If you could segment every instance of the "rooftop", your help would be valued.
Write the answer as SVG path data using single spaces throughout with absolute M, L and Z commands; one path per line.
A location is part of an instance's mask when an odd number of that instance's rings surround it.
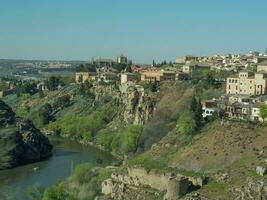
M 263 60 L 265 61 L 263 61 L 257 64 L 260 65 L 267 65 L 267 60 Z M 267 59 L 267 57 L 265 58 Z

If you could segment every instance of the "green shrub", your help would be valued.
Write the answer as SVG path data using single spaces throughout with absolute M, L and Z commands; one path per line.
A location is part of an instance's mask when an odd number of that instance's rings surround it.
M 129 164 L 130 166 L 141 167 L 145 168 L 148 172 L 149 171 L 152 169 L 166 169 L 167 167 L 167 165 L 165 163 L 154 160 L 147 158 L 134 158 L 136 159 L 129 160 Z
M 180 133 L 184 134 L 188 135 L 186 134 L 191 134 L 195 133 L 196 129 L 197 128 L 196 123 L 194 119 L 194 115 L 190 112 L 184 112 L 180 117 L 178 121 L 177 129 Z
M 76 199 L 73 194 L 69 193 L 68 193 L 59 185 L 55 185 L 55 186 L 48 188 L 45 190 L 42 200 L 74 200 Z
M 123 133 L 122 147 L 122 151 L 125 153 L 135 152 L 137 148 L 138 142 L 141 134 L 143 130 L 143 126 L 137 125 L 131 125 L 126 128 L 126 129 Z
M 90 140 L 92 136 L 90 130 L 92 127 L 92 121 L 87 118 L 88 117 L 83 117 L 71 115 L 67 115 L 62 118 L 58 119 L 57 121 L 53 122 L 48 125 L 48 129 L 53 131 L 56 132 L 60 132 L 61 135 L 67 137 L 72 137 L 78 139 L 83 139 Z
M 101 130 L 98 134 L 96 140 L 97 144 L 99 144 L 103 146 L 106 150 L 112 150 L 111 146 L 113 138 L 115 134 L 112 133 L 111 130 L 107 129 L 103 129 L 105 130 Z
M 95 176 L 95 173 L 92 172 L 92 165 L 89 163 L 85 163 L 87 164 L 82 164 L 77 166 L 74 171 L 72 175 L 73 179 L 79 183 L 79 184 L 83 184 L 87 182 L 94 176 Z

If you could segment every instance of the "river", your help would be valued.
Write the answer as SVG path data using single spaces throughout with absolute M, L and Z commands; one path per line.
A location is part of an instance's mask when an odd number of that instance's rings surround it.
M 79 143 L 60 138 L 50 138 L 51 141 L 54 147 L 53 156 L 48 160 L 19 167 L 11 169 L 5 170 L 0 171 L 0 200 L 28 200 L 27 191 L 29 187 L 37 183 L 44 187 L 46 187 L 54 184 L 61 180 L 62 180 L 69 176 L 75 165 L 86 162 L 89 162 L 96 166 L 100 159 L 103 161 L 102 166 L 108 165 L 112 163 L 115 159 L 108 153 L 101 151 L 95 147 L 87 146 L 80 145 Z M 34 170 L 35 167 L 38 170 Z

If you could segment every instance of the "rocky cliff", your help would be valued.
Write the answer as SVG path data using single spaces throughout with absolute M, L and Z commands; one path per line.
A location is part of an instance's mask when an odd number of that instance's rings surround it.
M 142 125 L 146 124 L 153 114 L 155 105 L 156 103 L 155 99 L 152 94 L 150 94 L 146 91 L 142 88 L 144 87 L 133 84 L 122 87 L 120 89 L 115 86 L 117 85 L 107 84 L 101 85 L 96 83 L 91 90 L 95 97 L 95 101 L 103 101 L 105 102 L 115 98 L 117 102 L 119 102 L 122 111 L 121 115 L 123 119 L 123 121 L 127 124 Z
M 132 86 L 127 89 L 126 93 L 122 96 L 125 107 L 123 115 L 124 121 L 128 124 L 133 123 L 131 124 L 139 125 L 143 125 L 152 117 L 155 105 L 155 99 L 150 95 L 146 92 L 145 92 L 143 87 L 139 86 Z
M 47 137 L 42 134 L 30 121 L 16 118 L 15 114 L 9 106 L 0 100 L 0 169 L 8 168 L 33 162 L 36 162 L 47 158 L 52 155 L 52 146 L 49 141 Z

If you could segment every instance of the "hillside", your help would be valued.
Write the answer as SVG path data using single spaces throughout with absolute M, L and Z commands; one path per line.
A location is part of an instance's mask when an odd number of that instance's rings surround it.
M 20 116 L 25 116 L 33 121 L 36 126 L 50 133 L 55 133 L 67 138 L 75 139 L 83 143 L 95 145 L 115 155 L 123 161 L 123 165 L 116 169 L 91 169 L 89 165 L 87 170 L 76 172 L 67 180 L 45 191 L 49 192 L 54 189 L 79 199 L 85 199 L 89 196 L 93 197 L 119 199 L 159 199 L 165 198 L 173 199 L 176 194 L 171 188 L 175 187 L 176 182 L 187 188 L 185 192 L 180 191 L 180 198 L 197 200 L 206 199 L 210 200 L 221 199 L 229 200 L 234 199 L 243 199 L 240 197 L 250 195 L 263 200 L 266 196 L 266 177 L 258 175 L 255 171 L 257 167 L 266 167 L 266 156 L 267 127 L 262 124 L 255 124 L 221 119 L 217 116 L 209 120 L 201 120 L 201 123 L 196 123 L 197 116 L 190 114 L 193 99 L 208 99 L 215 96 L 219 96 L 224 93 L 223 88 L 204 87 L 202 83 L 195 84 L 191 82 L 166 82 L 156 85 L 141 83 L 145 90 L 140 90 L 136 87 L 130 87 L 125 94 L 121 94 L 116 84 L 68 85 L 54 91 L 46 91 L 42 98 L 37 94 L 26 98 L 11 96 L 4 98 Z M 184 133 L 180 132 L 181 120 L 185 115 L 193 122 L 194 130 Z M 42 111 L 44 107 L 48 110 L 48 118 L 42 118 Z M 152 184 L 161 181 L 165 188 Z M 106 196 L 101 195 L 101 188 L 105 192 Z M 49 119 L 45 123 L 41 123 L 43 119 Z M 67 101 L 62 103 L 62 99 L 67 99 Z M 175 182 L 168 182 L 173 178 Z M 84 175 L 85 179 L 80 180 Z
M 153 162 L 153 168 L 181 173 L 187 175 L 193 176 L 199 174 L 209 177 L 208 184 L 197 191 L 199 195 L 209 199 L 234 199 L 243 194 L 249 191 L 248 187 L 255 187 L 250 189 L 252 193 L 257 186 L 262 184 L 263 190 L 257 194 L 266 198 L 266 178 L 256 174 L 256 166 L 266 166 L 267 148 L 267 127 L 237 122 L 223 122 L 216 121 L 207 125 L 196 135 L 192 137 L 186 137 L 175 132 L 171 132 L 159 142 L 153 145 L 151 149 L 135 158 L 131 163 L 135 166 L 149 168 Z M 239 190 L 239 193 L 232 191 Z
M 43 160 L 51 156 L 52 152 L 52 146 L 47 138 L 29 121 L 16 118 L 15 114 L 10 107 L 5 104 L 1 99 L 0 102 L 0 144 L 1 148 L 0 155 L 0 169 L 10 168 L 16 166 L 39 161 Z

